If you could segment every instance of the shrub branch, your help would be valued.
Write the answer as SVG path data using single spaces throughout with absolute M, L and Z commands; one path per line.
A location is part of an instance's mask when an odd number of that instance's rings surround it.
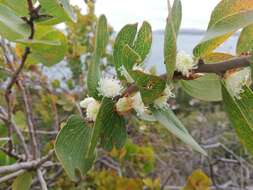
M 250 66 L 250 62 L 251 56 L 245 56 L 243 57 L 239 57 L 224 61 L 220 62 L 210 63 L 206 64 L 203 59 L 199 59 L 197 68 L 192 70 L 191 72 L 192 74 L 188 77 L 183 76 L 182 73 L 178 72 L 175 72 L 173 78 L 173 80 L 192 80 L 199 76 L 195 76 L 196 74 L 201 73 L 211 73 L 216 74 L 222 77 L 227 71 L 240 68 L 246 67 Z M 123 96 L 125 96 L 137 91 L 138 91 L 138 87 L 134 84 L 132 84 L 124 91 Z M 166 80 L 167 74 L 163 74 L 159 76 L 165 80 Z M 116 98 L 121 98 L 119 97 L 118 97 Z

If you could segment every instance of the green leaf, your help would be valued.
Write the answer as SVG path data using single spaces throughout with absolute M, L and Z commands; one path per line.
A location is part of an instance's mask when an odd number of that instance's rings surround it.
M 244 92 L 240 95 L 241 97 L 242 98 L 237 100 L 238 104 L 245 115 L 248 119 L 252 125 L 253 126 L 253 116 L 252 118 L 253 112 L 253 93 L 251 89 L 248 87 L 246 86 L 243 88 Z M 251 128 L 253 129 L 253 127 Z
M 61 45 L 61 42 L 57 41 L 41 40 L 31 39 L 33 40 L 27 39 L 18 39 L 14 42 L 20 43 L 27 46 L 31 46 L 35 44 L 40 45 L 44 45 L 57 46 Z
M 182 14 L 182 8 L 181 1 L 179 0 L 175 0 L 172 8 L 169 15 L 166 26 L 165 30 L 164 53 L 164 60 L 166 67 L 167 72 L 167 76 L 168 80 L 171 80 L 174 74 L 175 66 L 176 62 L 177 48 L 177 37 L 179 29 L 181 24 Z
M 253 32 L 253 25 L 248 25 L 250 26 L 245 27 L 240 34 L 239 40 L 238 40 L 236 49 L 236 53 L 239 55 L 243 54 L 241 53 L 249 52 L 253 52 L 253 36 L 252 38 Z
M 0 122 L 0 147 L 4 147 L 8 141 L 9 140 L 8 136 L 8 132 L 7 128 L 2 122 L 1 120 Z M 0 165 L 2 164 L 0 160 Z M 3 154 L 5 154 L 4 152 Z
M 248 0 L 222 0 L 215 8 L 212 14 L 207 31 L 202 41 L 196 46 L 194 50 L 194 54 L 197 58 L 205 55 L 209 53 L 216 48 L 231 36 L 237 30 L 253 23 L 253 2 Z
M 160 97 L 164 90 L 166 86 L 166 81 L 162 79 L 163 78 L 157 76 L 144 73 L 140 71 L 133 71 L 130 73 L 135 82 L 135 83 L 138 87 L 141 93 L 142 99 L 145 104 L 149 104 L 159 97 Z
M 210 190 L 210 186 L 212 185 L 212 181 L 204 172 L 199 169 L 194 171 L 193 172 L 190 177 L 188 177 L 186 185 L 180 190 Z
M 222 91 L 225 108 L 226 111 L 234 129 L 235 129 L 238 136 L 243 145 L 253 154 L 253 143 L 252 139 L 253 133 L 253 121 L 252 117 L 253 111 L 253 94 L 251 90 L 247 87 L 244 88 L 244 93 L 241 94 L 241 99 L 234 98 L 226 87 L 224 82 L 222 82 Z
M 214 52 L 209 54 L 208 54 L 205 56 L 203 58 L 206 64 L 211 64 L 223 61 L 229 60 L 233 58 L 234 58 L 234 56 L 230 54 L 226 53 Z
M 59 1 L 61 6 L 62 6 L 69 17 L 72 21 L 76 22 L 77 20 L 77 18 L 69 2 L 69 0 L 57 0 Z
M 251 54 L 250 61 L 250 65 L 249 66 L 251 70 L 251 80 L 253 80 L 253 56 Z
M 201 147 L 191 136 L 183 125 L 178 119 L 173 112 L 169 109 L 161 109 L 151 108 L 152 110 L 153 115 L 154 115 L 158 122 L 168 129 L 170 132 L 181 140 L 195 150 L 201 153 L 206 156 L 207 154 Z
M 112 110 L 114 106 L 114 101 L 110 98 L 103 97 L 100 108 L 96 118 L 96 120 L 93 127 L 91 141 L 89 145 L 88 152 L 87 156 L 93 155 L 95 151 L 96 146 L 99 140 L 100 134 L 103 127 L 109 122 L 110 122 L 110 118 L 112 117 Z
M 14 180 L 14 181 L 12 185 L 12 190 L 30 190 L 30 188 L 32 184 L 32 174 L 29 172 L 25 172 L 21 174 Z
M 115 42 L 113 52 L 114 62 L 118 77 L 122 79 L 122 76 L 120 72 L 120 69 L 124 62 L 124 52 L 123 50 L 125 45 L 129 45 L 129 47 L 131 47 L 133 46 L 137 31 L 137 24 L 130 24 L 123 27 L 118 34 L 115 40 Z
M 55 146 L 55 151 L 58 158 L 66 172 L 71 180 L 75 181 L 79 180 L 79 175 L 85 175 L 88 170 L 92 167 L 93 162 L 95 158 L 94 153 L 87 156 L 88 150 L 89 145 L 90 145 L 93 128 L 87 126 L 82 119 L 78 116 L 74 115 L 69 118 L 65 126 L 61 130 L 57 136 Z
M 0 164 L 1 166 L 14 164 L 15 163 L 18 161 L 12 157 L 9 156 L 4 153 L 5 152 L 0 151 Z
M 47 66 L 51 66 L 59 62 L 64 59 L 64 57 L 67 51 L 67 40 L 64 34 L 61 32 L 49 26 L 38 26 L 37 24 L 36 28 L 36 32 L 33 40 L 23 40 L 18 39 L 17 41 L 25 45 L 16 46 L 24 50 L 25 46 L 29 46 L 31 49 L 31 54 L 28 59 L 28 62 L 33 63 L 41 63 Z
M 130 72 L 131 72 L 132 69 L 134 65 L 141 62 L 142 60 L 142 59 L 138 53 L 132 48 L 127 44 L 123 47 L 123 64 L 127 71 Z
M 13 10 L 14 10 L 17 15 L 21 17 L 24 17 L 29 15 L 27 0 L 0 0 L 0 4 L 1 3 L 7 6 Z
M 44 21 L 40 21 L 39 23 L 41 24 L 45 24 L 52 25 L 60 23 L 66 21 L 71 21 L 76 22 L 76 16 L 70 4 L 69 5 L 69 0 L 39 0 L 40 4 L 42 8 L 41 9 L 42 14 L 49 15 L 51 16 L 51 19 L 48 19 Z
M 67 51 L 67 40 L 64 34 L 58 30 L 50 29 L 46 32 L 45 30 L 45 34 L 39 37 L 40 40 L 45 41 L 55 40 L 60 42 L 62 44 L 58 46 L 52 45 L 41 45 L 37 44 L 31 45 L 32 56 L 40 62 L 47 66 L 50 66 L 55 64 L 61 61 L 64 57 Z M 40 30 L 41 33 L 44 28 L 38 29 L 40 28 L 37 29 Z
M 220 78 L 218 75 L 212 74 L 205 74 L 205 75 L 197 79 L 188 81 L 180 81 L 180 84 L 184 91 L 185 91 L 191 96 L 198 99 L 205 101 L 221 101 L 222 99 L 221 86 L 220 82 Z M 229 54 L 216 52 L 215 53 L 211 53 L 203 57 L 205 64 L 211 64 L 219 62 L 228 60 L 233 58 L 233 56 Z
M 23 129 L 27 129 L 26 117 L 23 111 L 16 111 L 14 117 L 13 115 L 13 119 L 19 128 L 25 130 Z
M 205 41 L 207 42 L 201 42 L 194 48 L 193 53 L 195 57 L 202 57 L 210 53 L 214 50 L 225 41 L 231 36 L 235 33 L 230 33 L 223 36 L 219 37 L 218 37 L 213 40 Z
M 152 30 L 151 26 L 148 22 L 144 21 L 137 35 L 137 38 L 135 42 L 134 41 L 134 45 L 133 49 L 140 55 L 141 59 L 141 61 L 144 61 L 146 57 L 150 51 L 152 44 Z
M 184 80 L 182 80 L 180 81 L 180 85 L 183 89 L 186 92 L 191 96 L 198 99 L 206 101 L 220 101 L 222 100 L 221 87 L 220 82 L 220 78 L 215 74 L 207 74 L 197 79 L 188 81 Z
M 27 39 L 30 34 L 30 28 L 28 24 L 26 23 L 20 18 L 8 7 L 0 3 L 0 29 L 1 27 L 0 33 L 3 37 L 9 40 L 14 41 L 17 39 Z
M 125 126 L 126 125 L 125 122 L 124 118 L 118 115 L 114 110 L 113 104 L 110 106 L 108 106 L 107 121 L 106 121 L 101 129 L 101 146 L 105 149 L 109 151 L 111 151 L 115 146 L 117 149 L 121 149 L 124 146 L 127 139 L 127 132 Z M 111 110 L 108 109 L 111 108 Z
M 97 99 L 98 99 L 98 90 L 97 92 L 98 83 L 100 79 L 100 68 L 99 66 L 100 60 L 103 56 L 105 54 L 106 48 L 108 41 L 109 34 L 108 33 L 108 29 L 106 17 L 103 15 L 101 16 L 100 16 L 97 22 L 96 34 L 95 47 L 94 56 L 93 60 L 89 66 L 88 72 L 87 83 L 89 94 L 91 96 Z
M 106 47 L 108 43 L 109 35 L 108 27 L 107 23 L 107 19 L 106 19 L 105 15 L 101 15 L 98 19 L 96 27 L 96 33 L 95 38 L 96 36 L 95 45 L 95 56 L 100 58 L 104 55 L 106 51 Z

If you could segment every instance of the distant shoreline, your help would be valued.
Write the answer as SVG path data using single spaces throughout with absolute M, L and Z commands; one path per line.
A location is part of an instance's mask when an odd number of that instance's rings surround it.
M 179 34 L 184 35 L 196 35 L 200 36 L 198 35 L 203 35 L 205 34 L 205 30 L 197 29 L 181 29 L 179 33 Z M 156 30 L 154 31 L 153 32 L 153 33 L 158 34 L 162 34 L 165 32 L 162 30 Z M 239 34 L 241 33 L 237 32 L 233 35 L 235 36 L 239 36 Z

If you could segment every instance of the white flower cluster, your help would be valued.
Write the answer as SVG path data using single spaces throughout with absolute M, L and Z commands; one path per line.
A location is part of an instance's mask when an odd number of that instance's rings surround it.
M 251 83 L 251 69 L 249 68 L 245 68 L 239 71 L 235 72 L 234 72 L 228 75 L 226 79 L 225 80 L 226 85 L 231 94 L 235 97 L 239 99 L 241 98 L 240 95 L 242 92 L 243 94 L 243 86 L 248 85 Z
M 100 79 L 100 80 L 98 84 L 98 90 L 100 94 L 101 95 L 105 97 L 112 98 L 117 96 L 120 95 L 123 89 L 119 80 L 112 78 L 104 78 Z
M 116 104 L 116 109 L 118 113 L 123 114 L 131 110 L 132 109 L 134 109 L 139 117 L 144 120 L 150 121 L 154 121 L 155 119 L 154 117 L 148 108 L 144 105 L 140 92 L 137 92 L 132 96 L 120 98 Z M 167 86 L 164 91 L 162 95 L 154 101 L 154 106 L 161 109 L 165 109 L 168 107 L 167 100 L 171 97 L 175 97 L 175 96 L 172 92 L 173 87 L 171 86 Z
M 86 98 L 82 101 L 80 103 L 80 107 L 86 109 L 86 115 L 87 119 L 91 121 L 95 121 L 100 107 L 100 103 L 93 98 L 92 97 L 88 97 Z
M 146 113 L 147 109 L 144 104 L 142 100 L 142 98 L 140 92 L 137 92 L 132 98 L 133 105 L 133 109 L 136 111 L 139 116 L 142 115 L 144 115 Z
M 134 109 L 139 117 L 145 120 L 153 121 L 154 119 L 151 114 L 147 107 L 144 104 L 142 100 L 140 92 L 137 92 L 132 96 L 120 98 L 116 104 L 116 110 L 121 114 L 123 114 L 131 110 L 132 109 Z
M 181 72 L 184 76 L 189 77 L 190 73 L 191 70 L 196 68 L 197 67 L 192 57 L 191 56 L 186 54 L 182 52 L 180 52 L 177 54 L 176 63 L 176 71 Z
M 161 109 L 164 109 L 168 107 L 168 103 L 167 102 L 169 98 L 174 98 L 175 96 L 175 94 L 171 91 L 173 90 L 173 86 L 167 86 L 164 91 L 162 95 L 154 101 L 154 106 Z
M 133 107 L 133 108 L 136 112 L 139 117 L 144 120 L 151 121 L 155 121 L 155 119 L 151 112 L 150 111 L 144 104 L 142 100 L 142 98 L 140 92 L 137 92 L 133 97 L 132 95 Z

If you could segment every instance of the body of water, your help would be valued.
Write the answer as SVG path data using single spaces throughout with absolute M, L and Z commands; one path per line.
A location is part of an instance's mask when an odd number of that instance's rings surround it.
M 153 33 L 153 40 L 151 52 L 147 59 L 146 60 L 145 66 L 148 68 L 155 66 L 158 74 L 161 74 L 165 72 L 165 68 L 163 54 L 164 39 L 164 35 L 163 31 L 156 31 L 154 32 Z M 194 48 L 201 40 L 204 34 L 204 32 L 203 31 L 193 30 L 185 30 L 181 31 L 178 37 L 178 51 L 182 51 L 188 54 L 192 54 L 192 52 Z M 67 80 L 71 77 L 71 73 L 70 69 L 66 66 L 67 62 L 63 61 L 58 64 L 57 64 L 53 67 L 47 68 L 49 67 L 44 67 L 43 71 L 48 77 L 49 75 L 50 80 L 59 79 L 57 80 L 63 81 Z M 225 52 L 233 54 L 235 53 L 235 49 L 238 37 L 238 35 L 234 35 L 227 41 L 217 49 L 217 52 Z
M 164 73 L 165 71 L 165 67 L 163 63 L 164 62 L 163 53 L 164 39 L 164 35 L 163 31 L 155 31 L 153 34 L 153 41 L 151 53 L 148 58 L 146 64 L 149 67 L 155 65 L 158 73 Z M 191 55 L 194 48 L 201 40 L 203 37 L 204 33 L 203 31 L 193 30 L 184 30 L 179 34 L 178 39 L 178 51 L 182 51 L 186 53 Z M 235 54 L 235 49 L 238 38 L 238 34 L 236 34 L 218 48 L 217 47 L 217 52 L 224 52 L 228 53 Z

